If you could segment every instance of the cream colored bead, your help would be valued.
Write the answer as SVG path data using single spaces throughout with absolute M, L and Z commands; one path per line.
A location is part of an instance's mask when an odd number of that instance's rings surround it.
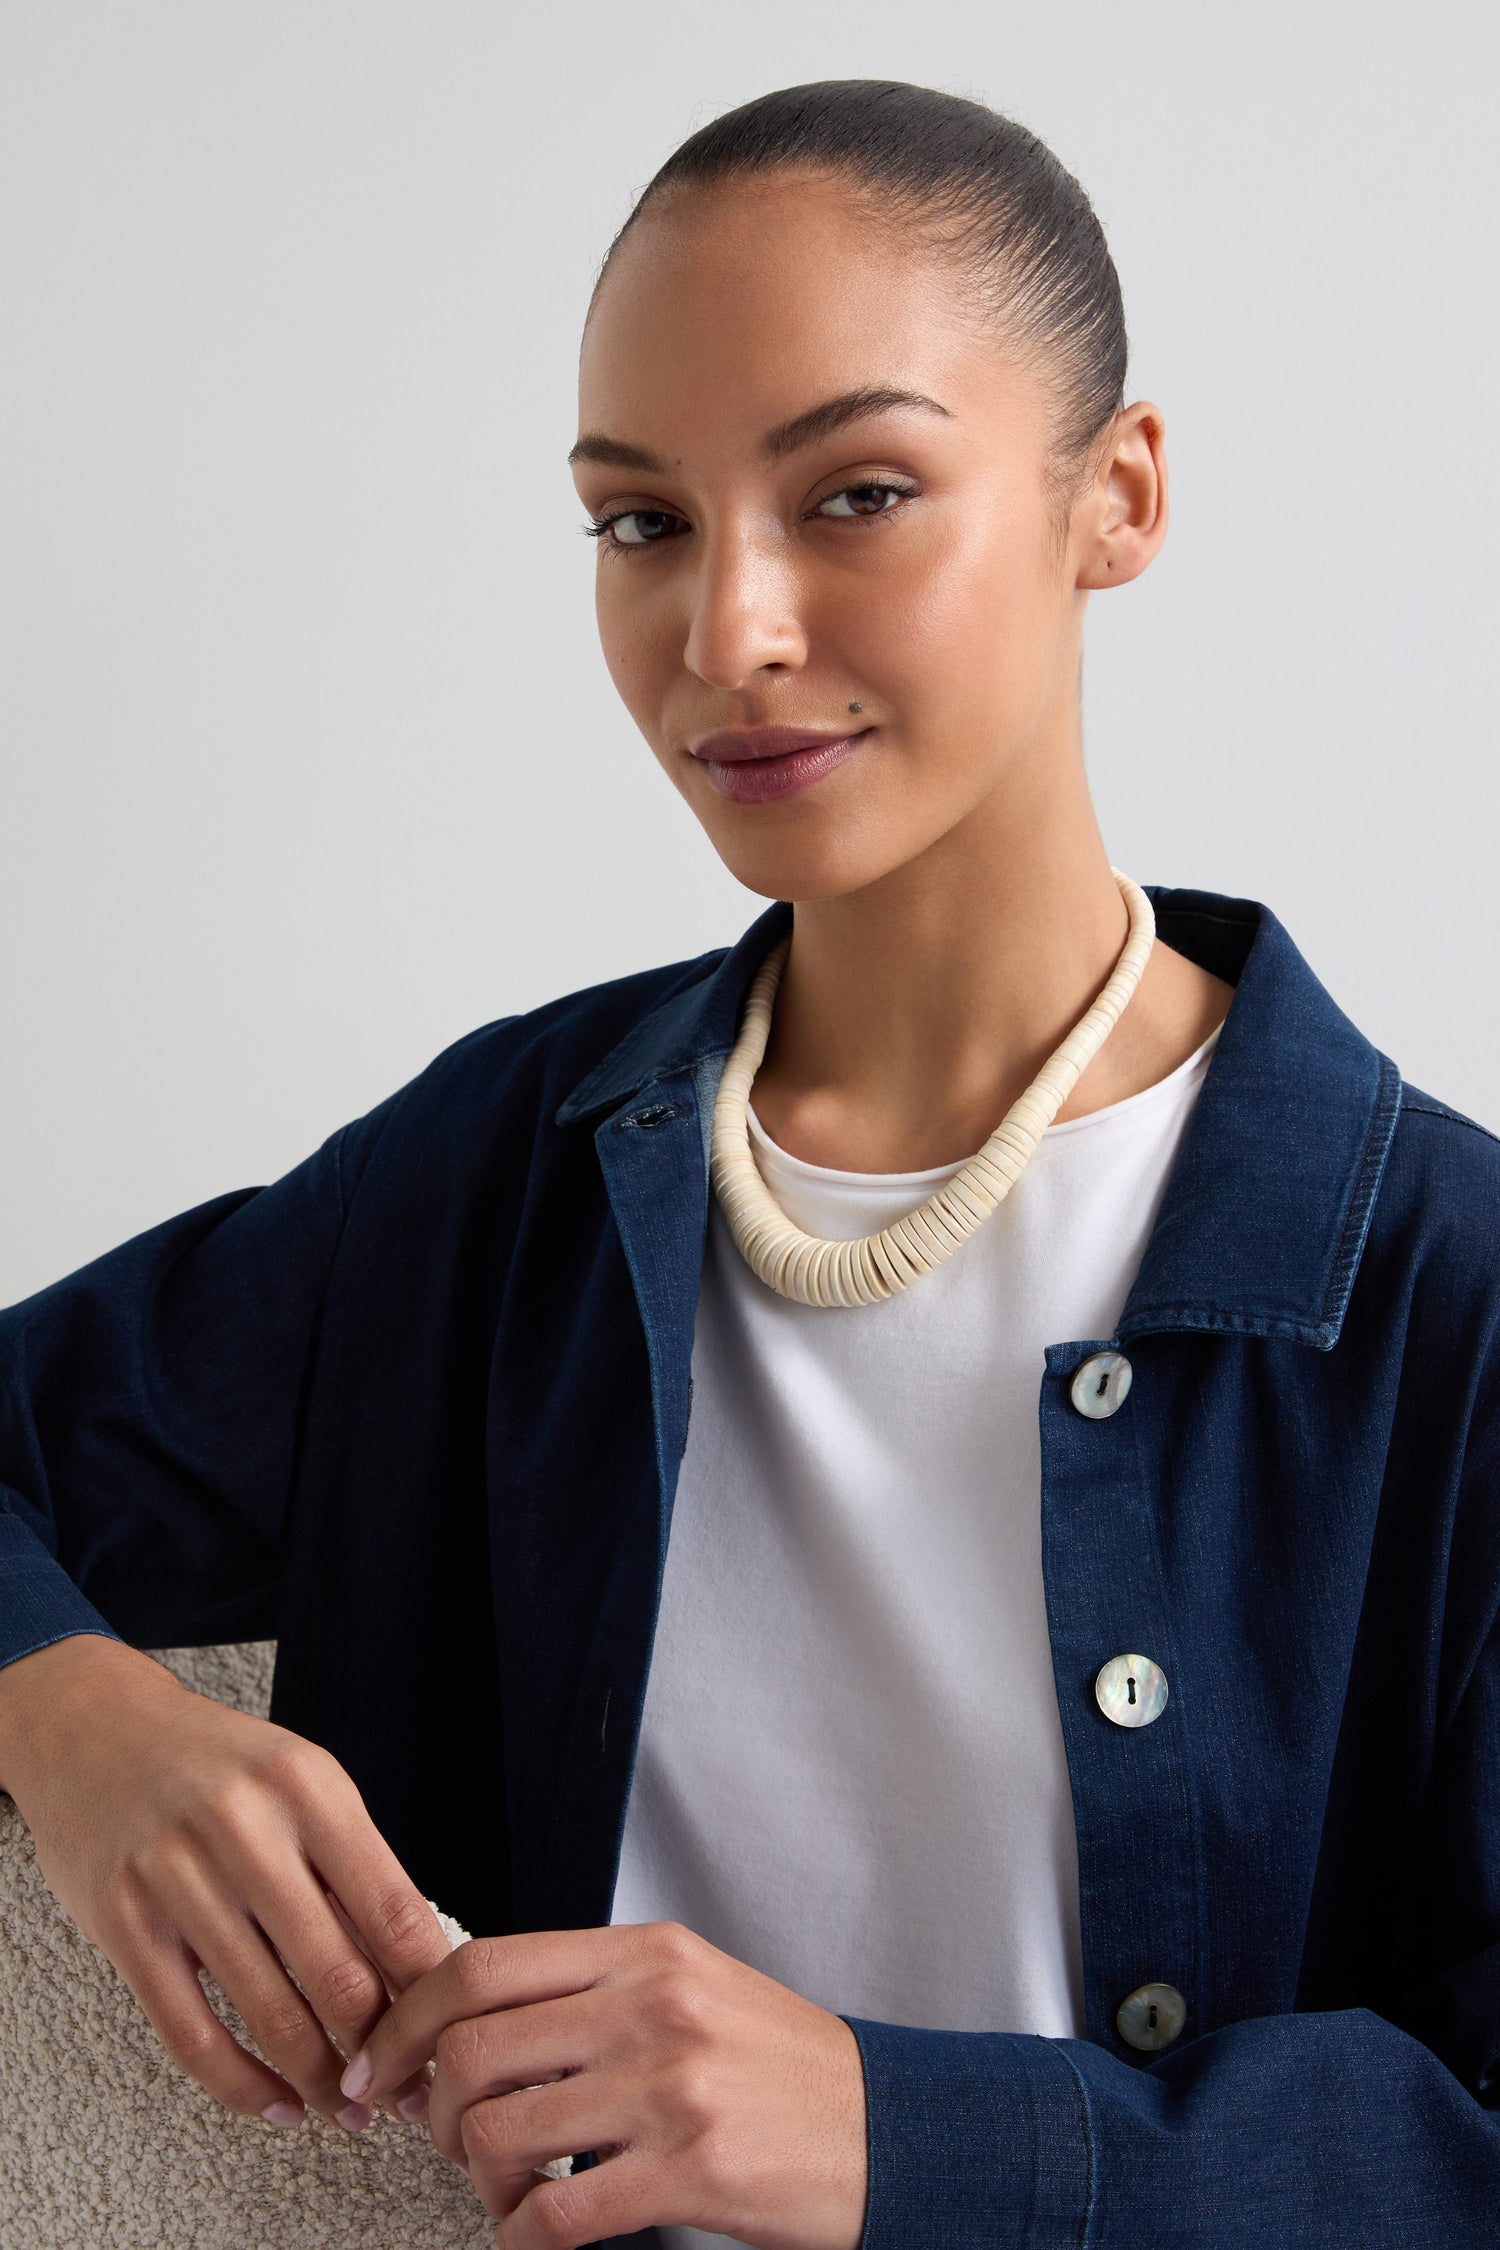
M 715 1107 L 711 1163 L 714 1189 L 737 1246 L 761 1281 L 796 1302 L 828 1308 L 872 1304 L 887 1299 L 950 1257 L 1002 1202 L 1133 994 L 1151 951 L 1156 930 L 1150 901 L 1138 885 L 1115 868 L 1114 875 L 1129 911 L 1129 933 L 1114 970 L 1099 996 L 1013 1105 L 984 1145 L 941 1190 L 878 1234 L 851 1241 L 826 1242 L 797 1229 L 775 1203 L 754 1159 L 747 1114 L 750 1090 L 767 1048 L 775 997 L 791 941 L 785 938 L 768 956 L 753 979 L 737 1043 L 726 1064 Z

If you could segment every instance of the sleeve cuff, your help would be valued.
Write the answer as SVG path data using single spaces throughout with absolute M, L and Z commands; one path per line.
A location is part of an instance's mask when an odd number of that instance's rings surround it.
M 98 1633 L 116 1639 L 121 1638 L 72 1582 L 38 1535 L 0 1500 L 0 1668 L 60 1639 L 79 1633 Z
M 903 2250 L 939 2242 L 951 2250 L 1077 2250 L 1090 2206 L 1091 2153 L 1086 2093 L 1062 2042 L 1028 2034 L 950 2032 L 845 2017 L 860 2047 L 867 2095 L 870 2176 L 866 2220 L 858 2250 Z

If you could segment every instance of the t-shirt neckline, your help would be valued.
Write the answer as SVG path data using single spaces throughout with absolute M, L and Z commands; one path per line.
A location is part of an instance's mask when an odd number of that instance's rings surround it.
M 932 1188 L 949 1182 L 970 1159 L 966 1157 L 938 1167 L 913 1172 L 859 1172 L 815 1165 L 786 1151 L 772 1139 L 756 1115 L 752 1104 L 747 1104 L 747 1121 L 752 1144 L 773 1169 L 780 1168 L 786 1177 L 804 1180 L 809 1184 L 857 1187 L 876 1193 L 887 1188 Z M 1188 1057 L 1170 1072 L 1134 1094 L 1074 1119 L 1052 1124 L 1044 1132 L 1041 1145 L 1090 1129 L 1133 1120 L 1140 1112 L 1187 1092 L 1189 1083 L 1205 1074 L 1222 1027 L 1222 1021 Z

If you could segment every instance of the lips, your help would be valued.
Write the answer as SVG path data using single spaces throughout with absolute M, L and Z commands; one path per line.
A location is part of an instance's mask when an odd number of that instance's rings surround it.
M 711 783 L 723 797 L 737 803 L 764 804 L 792 796 L 820 781 L 852 754 L 871 729 L 846 734 L 781 727 L 721 731 L 690 745 L 692 755 L 701 762 Z

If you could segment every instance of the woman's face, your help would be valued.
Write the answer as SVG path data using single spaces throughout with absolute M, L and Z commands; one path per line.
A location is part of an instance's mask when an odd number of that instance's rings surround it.
M 824 898 L 860 889 L 916 858 L 1051 759 L 1075 732 L 1082 594 L 1077 530 L 1061 545 L 1047 486 L 1048 403 L 1038 377 L 1005 353 L 969 307 L 955 267 L 821 177 L 782 175 L 684 195 L 640 222 L 617 251 L 583 337 L 577 487 L 600 535 L 596 602 L 604 654 L 623 701 L 732 872 L 753 891 L 790 900 Z

